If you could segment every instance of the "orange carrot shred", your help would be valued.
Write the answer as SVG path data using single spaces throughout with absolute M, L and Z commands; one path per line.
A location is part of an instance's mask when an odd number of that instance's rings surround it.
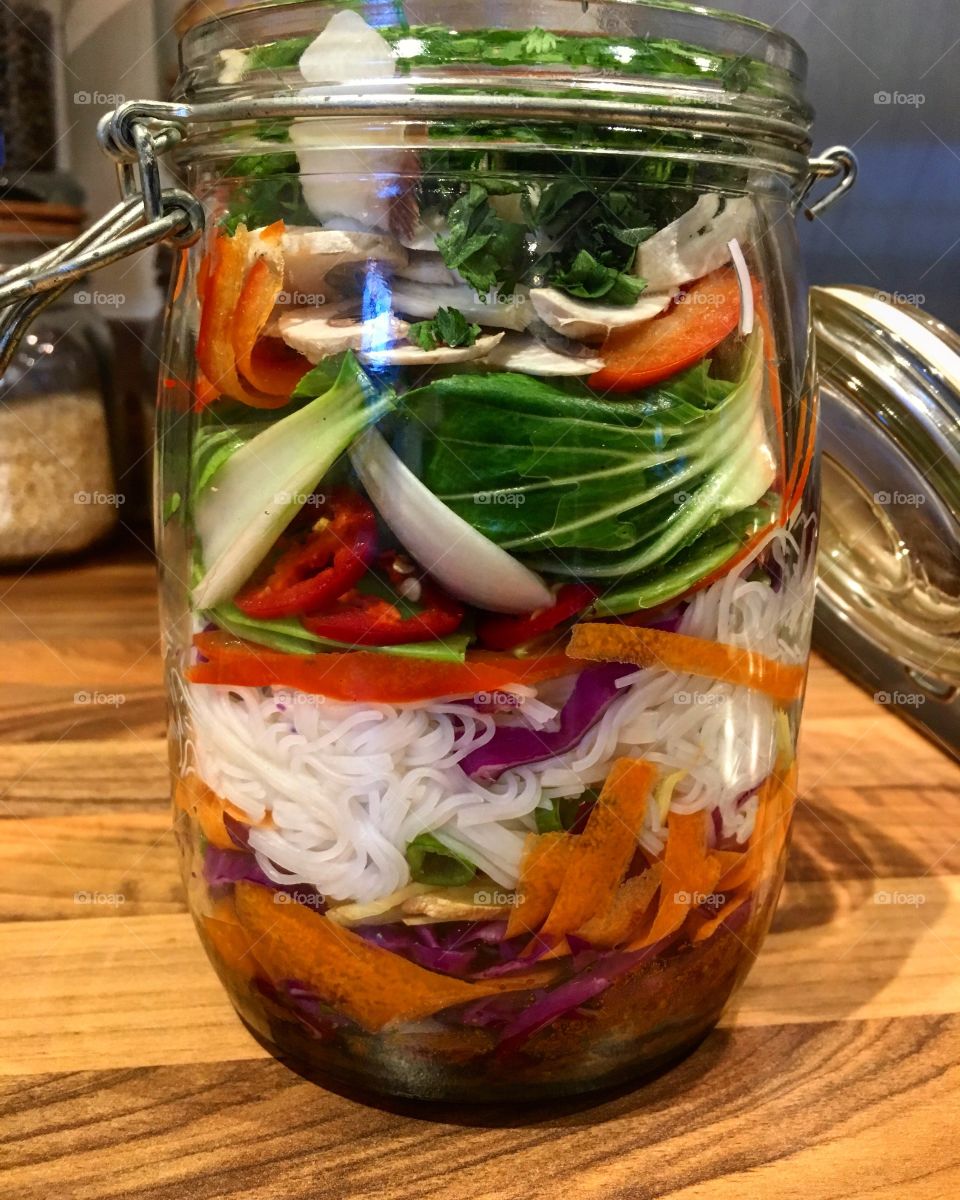
M 657 862 L 640 875 L 627 880 L 623 883 L 606 912 L 594 916 L 576 931 L 577 935 L 597 947 L 612 948 L 621 944 L 634 934 L 651 905 L 661 884 L 664 868 L 664 862 Z
M 195 773 L 179 779 L 173 796 L 175 806 L 195 816 L 205 837 L 215 848 L 234 851 L 238 847 L 226 828 L 224 817 L 228 815 L 247 825 L 252 824 L 250 817 L 234 805 L 218 796 Z M 269 814 L 261 824 L 268 825 L 273 822 Z
M 235 903 L 241 924 L 250 937 L 255 958 L 274 983 L 296 978 L 323 1000 L 371 1031 L 379 1030 L 392 1021 L 418 1020 L 443 1009 L 504 992 L 542 987 L 554 977 L 553 969 L 532 968 L 531 972 L 473 983 L 435 973 L 369 942 L 299 903 L 275 904 L 273 892 L 256 884 L 241 882 L 235 885 Z
M 657 913 L 649 929 L 631 943 L 629 949 L 651 945 L 679 929 L 690 911 L 700 903 L 700 897 L 712 893 L 720 874 L 720 862 L 708 851 L 707 842 L 706 815 L 701 811 L 689 814 L 671 813 L 668 818 L 668 833 L 664 855 L 664 867 Z
M 781 701 L 792 701 L 800 695 L 805 675 L 803 667 L 779 662 L 749 650 L 658 629 L 592 622 L 575 625 L 567 652 L 572 657 L 597 661 L 621 662 L 697 675 L 762 691 Z
M 541 937 L 554 941 L 579 928 L 597 914 L 608 910 L 636 851 L 638 832 L 642 826 L 646 806 L 656 773 L 655 766 L 643 760 L 623 758 L 615 760 L 582 834 L 575 837 L 569 863 L 554 904 L 541 931 Z
M 568 866 L 573 838 L 561 832 L 551 832 L 541 835 L 530 835 L 526 840 L 517 889 L 518 902 L 512 911 L 507 924 L 506 937 L 511 938 L 528 931 L 535 932 L 549 913 L 558 893 Z
M 217 917 L 203 916 L 201 920 L 203 932 L 207 941 L 214 952 L 215 962 L 232 975 L 251 979 L 257 974 L 258 964 L 253 954 L 251 939 L 247 933 L 234 919 L 230 921 L 222 920 Z

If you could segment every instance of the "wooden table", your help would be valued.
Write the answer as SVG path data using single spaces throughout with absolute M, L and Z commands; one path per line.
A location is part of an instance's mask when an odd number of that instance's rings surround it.
M 5 836 L 0 846 L 2 1134 L 0 1197 L 32 1198 L 363 1198 L 473 1200 L 553 1197 L 709 1200 L 866 1197 L 876 1200 L 933 1200 L 960 1192 L 960 772 L 954 763 L 820 661 L 813 665 L 802 758 L 802 791 L 787 885 L 773 934 L 722 1027 L 687 1061 L 651 1086 L 595 1104 L 492 1114 L 446 1111 L 433 1118 L 367 1108 L 309 1085 L 270 1059 L 241 1027 L 203 955 L 184 907 L 169 830 L 163 705 L 152 571 L 145 559 L 118 552 L 88 566 L 5 578 L 0 587 L 0 772 Z

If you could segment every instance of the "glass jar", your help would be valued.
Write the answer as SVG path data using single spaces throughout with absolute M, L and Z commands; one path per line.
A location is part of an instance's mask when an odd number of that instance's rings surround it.
M 796 790 L 796 739 L 810 638 L 817 506 L 816 403 L 792 217 L 818 174 L 838 173 L 840 159 L 810 161 L 803 54 L 793 42 L 754 23 L 677 4 L 460 3 L 454 32 L 441 2 L 419 7 L 412 25 L 399 4 L 263 6 L 194 28 L 183 41 L 180 98 L 174 105 L 126 105 L 101 130 L 108 150 L 128 162 L 137 154 L 152 231 L 183 230 L 191 209 L 179 192 L 166 213 L 152 156 L 172 147 L 186 186 L 205 205 L 206 235 L 181 253 L 172 291 L 159 407 L 158 520 L 178 835 L 192 911 L 209 956 L 250 1030 L 297 1071 L 337 1087 L 430 1099 L 519 1101 L 593 1090 L 660 1071 L 703 1039 L 757 954 L 777 901 Z
M 84 550 L 103 538 L 116 526 L 121 498 L 117 494 L 108 410 L 110 379 L 108 338 L 90 303 L 91 293 L 80 285 L 67 291 L 33 323 L 0 379 L 0 564 L 14 566 Z M 0 270 L 20 265 L 35 256 L 40 248 L 61 243 L 78 229 L 78 215 L 74 209 L 39 202 L 0 202 Z

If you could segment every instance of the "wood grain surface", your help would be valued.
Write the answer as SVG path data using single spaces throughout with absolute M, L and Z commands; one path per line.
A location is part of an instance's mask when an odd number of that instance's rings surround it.
M 143 557 L 119 550 L 87 565 L 0 578 L 0 962 L 0 1200 L 153 1198 L 467 1200 L 573 1197 L 642 1200 L 839 1200 L 938 1200 L 960 1194 L 960 768 L 820 660 L 812 668 L 801 759 L 801 794 L 786 887 L 773 930 L 750 977 L 715 1033 L 685 1062 L 651 1085 L 594 1101 L 528 1109 L 370 1108 L 306 1083 L 268 1057 L 238 1022 L 195 937 L 177 876 L 168 813 L 163 705 L 153 572 Z

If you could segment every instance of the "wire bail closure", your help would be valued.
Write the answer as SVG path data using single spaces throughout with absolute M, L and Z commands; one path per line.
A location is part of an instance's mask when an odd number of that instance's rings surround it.
M 159 158 L 182 139 L 183 129 L 172 121 L 153 129 L 140 119 L 128 123 L 130 143 L 122 146 L 111 139 L 120 111 L 102 119 L 98 133 L 102 145 L 117 161 L 122 201 L 78 237 L 0 275 L 0 377 L 5 371 L 32 320 L 80 279 L 137 252 L 165 241 L 184 247 L 194 243 L 204 230 L 204 210 L 198 199 L 183 189 L 162 187 Z M 144 106 L 136 105 L 138 115 Z
M 831 147 L 816 159 L 811 159 L 809 175 L 797 195 L 797 207 L 801 208 L 809 221 L 815 220 L 853 188 L 858 178 L 859 164 L 854 152 L 843 145 Z M 821 198 L 810 206 L 804 202 L 820 179 L 834 179 L 838 181 Z

